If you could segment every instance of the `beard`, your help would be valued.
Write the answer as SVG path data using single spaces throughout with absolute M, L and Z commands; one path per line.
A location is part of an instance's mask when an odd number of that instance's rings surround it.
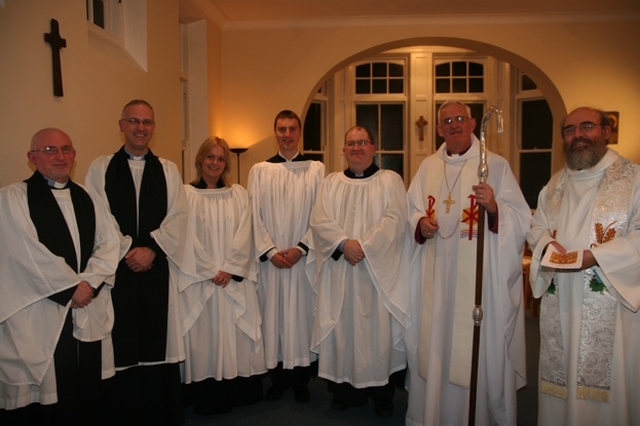
M 564 149 L 565 157 L 565 161 L 568 168 L 574 170 L 579 170 L 588 169 L 596 165 L 602 158 L 605 155 L 608 148 L 605 143 L 597 143 L 590 139 L 580 138 L 575 138 L 568 147 L 566 144 Z M 578 147 L 574 145 L 585 142 L 589 145 Z

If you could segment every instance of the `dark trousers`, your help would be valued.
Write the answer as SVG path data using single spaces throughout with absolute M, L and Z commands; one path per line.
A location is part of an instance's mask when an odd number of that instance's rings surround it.
M 221 380 L 209 379 L 184 385 L 185 405 L 193 405 L 196 414 L 205 415 L 209 415 L 225 413 L 231 411 L 235 406 L 248 405 L 259 402 L 263 399 L 262 379 L 264 375 L 255 375 L 250 377 L 238 377 L 228 380 Z
M 401 370 L 391 375 L 387 384 L 383 386 L 370 387 L 366 388 L 355 388 L 349 383 L 336 383 L 328 380 L 328 389 L 333 395 L 333 401 L 340 402 L 350 406 L 362 406 L 366 404 L 369 397 L 376 402 L 380 402 L 391 401 L 395 393 L 395 386 L 402 387 L 404 383 L 404 378 L 406 374 L 406 370 Z
M 161 425 L 179 425 L 185 422 L 183 393 L 178 363 L 147 366 L 136 366 L 117 372 L 115 376 L 104 381 L 105 399 L 101 404 L 104 408 L 101 412 L 104 417 L 104 424 L 113 426 L 150 424 Z
M 294 389 L 306 389 L 311 378 L 313 376 L 317 375 L 318 365 L 317 361 L 306 367 L 294 367 L 294 369 L 284 369 L 281 362 L 273 369 L 270 372 L 273 387 L 279 387 L 282 389 L 286 389 L 290 387 Z
M 13 410 L 0 410 L 0 426 L 25 425 L 41 426 L 46 425 L 85 425 L 94 423 L 95 413 L 99 409 L 101 402 L 101 342 L 80 342 L 73 337 L 73 329 L 72 314 L 69 310 L 62 331 L 54 352 L 54 362 L 58 403 L 46 405 L 35 403 L 28 406 Z

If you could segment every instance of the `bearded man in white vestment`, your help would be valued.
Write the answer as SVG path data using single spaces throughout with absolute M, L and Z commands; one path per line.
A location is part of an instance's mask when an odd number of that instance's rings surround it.
M 640 171 L 638 166 L 607 147 L 612 130 L 611 122 L 606 112 L 587 107 L 580 107 L 571 112 L 564 120 L 561 129 L 564 144 L 565 167 L 554 175 L 540 193 L 538 204 L 527 239 L 532 249 L 530 281 L 534 298 L 541 297 L 540 323 L 541 343 L 540 353 L 538 425 L 605 425 L 628 426 L 640 424 L 640 280 Z M 573 261 L 569 270 L 558 262 Z
M 259 260 L 258 291 L 263 319 L 263 333 L 266 363 L 271 372 L 272 385 L 265 395 L 267 402 L 281 399 L 286 389 L 292 386 L 295 400 L 302 403 L 308 402 L 310 398 L 308 383 L 312 375 L 317 357 L 310 350 L 311 331 L 313 323 L 313 293 L 305 273 L 303 256 L 309 251 L 309 217 L 325 172 L 325 166 L 321 162 L 311 160 L 300 153 L 298 147 L 302 132 L 301 120 L 293 111 L 283 110 L 274 119 L 274 134 L 279 147 L 279 153 L 267 160 L 256 164 L 249 170 L 248 191 L 252 208 L 256 256 Z
M 478 184 L 479 142 L 473 133 L 476 124 L 467 105 L 449 100 L 439 108 L 437 131 L 446 141 L 436 152 L 423 161 L 408 190 L 409 222 L 414 241 L 411 278 L 412 286 L 412 324 L 406 339 L 409 362 L 409 400 L 406 421 L 408 425 L 466 425 L 468 421 L 472 356 L 474 299 L 475 293 L 478 205 L 484 206 L 487 216 L 484 229 L 482 306 L 484 314 L 480 330 L 475 420 L 478 425 L 516 425 L 516 390 L 526 384 L 522 260 L 526 233 L 530 225 L 531 213 L 506 160 L 494 153 L 488 152 L 488 182 Z
M 365 127 L 355 126 L 346 133 L 343 151 L 348 167 L 345 171 L 332 173 L 323 181 L 318 199 L 310 217 L 313 243 L 307 266 L 316 297 L 315 316 L 311 347 L 319 356 L 318 376 L 330 380 L 329 389 L 333 394 L 332 409 L 339 410 L 366 404 L 369 396 L 374 400 L 374 409 L 378 416 L 387 417 L 392 414 L 395 385 L 389 376 L 406 369 L 406 353 L 403 339 L 405 330 L 409 323 L 409 297 L 407 249 L 408 237 L 406 221 L 406 191 L 401 177 L 394 171 L 380 169 L 374 163 L 376 147 L 372 134 Z
M 115 273 L 120 256 L 120 240 L 106 205 L 97 194 L 71 181 L 69 174 L 73 166 L 76 152 L 68 135 L 59 129 L 45 128 L 33 135 L 28 159 L 37 168 L 31 178 L 0 189 L 0 323 L 0 424 L 83 425 L 95 423 L 94 405 L 100 398 L 101 379 L 114 375 L 113 351 L 110 334 L 114 319 L 110 293 L 112 285 L 104 282 Z
M 256 286 L 257 261 L 253 253 L 252 215 L 246 190 L 239 185 L 230 183 L 229 148 L 224 139 L 215 137 L 204 140 L 196 155 L 195 162 L 197 178 L 185 188 L 189 205 L 189 230 L 179 271 L 180 307 L 186 354 L 183 373 L 187 401 L 197 414 L 217 414 L 230 411 L 234 406 L 251 404 L 263 400 L 262 374 L 266 372 L 261 326 L 261 317 Z

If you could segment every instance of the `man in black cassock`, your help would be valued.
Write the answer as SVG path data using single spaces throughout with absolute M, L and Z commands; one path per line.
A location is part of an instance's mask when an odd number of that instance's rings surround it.
M 85 183 L 106 199 L 123 235 L 133 239 L 132 247 L 120 262 L 116 275 L 113 295 L 116 319 L 113 334 L 116 376 L 108 381 L 107 414 L 109 424 L 182 424 L 184 420 L 179 364 L 184 358 L 184 347 L 177 310 L 178 290 L 170 278 L 168 257 L 179 251 L 181 240 L 186 233 L 187 203 L 180 174 L 175 164 L 152 153 L 148 146 L 155 128 L 154 112 L 150 104 L 143 100 L 132 100 L 124 107 L 119 124 L 124 136 L 124 145 L 117 153 L 97 158 L 90 166 Z
M 70 180 L 69 174 L 73 166 L 76 152 L 68 135 L 59 129 L 45 128 L 33 135 L 28 159 L 37 169 L 29 179 L 0 189 L 0 316 L 0 425 L 84 425 L 94 423 L 94 405 L 101 397 L 99 392 L 101 380 L 114 374 L 112 350 L 110 335 L 113 324 L 113 310 L 110 294 L 111 286 L 103 282 L 115 273 L 119 259 L 120 240 L 103 199 Z

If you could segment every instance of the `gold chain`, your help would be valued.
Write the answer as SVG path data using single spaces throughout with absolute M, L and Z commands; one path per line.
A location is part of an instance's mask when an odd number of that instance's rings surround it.
M 442 202 L 447 205 L 446 213 L 449 213 L 450 207 L 451 204 L 455 204 L 455 202 L 451 197 L 452 190 L 454 189 L 457 182 L 466 164 L 467 160 L 465 160 L 454 182 L 452 187 L 449 186 L 446 169 L 446 165 L 447 165 L 446 161 L 444 161 L 444 175 L 447 188 L 448 192 L 448 196 L 446 200 Z

